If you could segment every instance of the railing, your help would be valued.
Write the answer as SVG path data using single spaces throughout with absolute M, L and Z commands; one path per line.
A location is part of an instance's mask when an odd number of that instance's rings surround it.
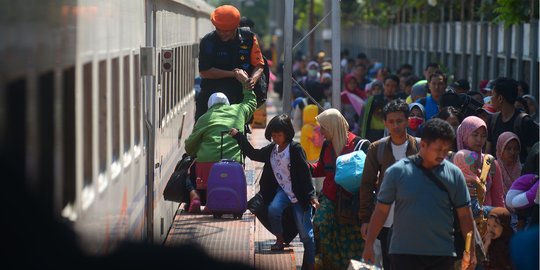
M 342 29 L 342 48 L 347 48 L 353 57 L 360 52 L 364 52 L 372 59 L 382 62 L 394 71 L 402 64 L 407 63 L 412 65 L 416 74 L 421 75 L 424 68 L 429 62 L 438 62 L 454 80 L 464 78 L 469 80 L 473 89 L 477 89 L 480 80 L 504 76 L 526 81 L 530 85 L 531 93 L 538 98 L 539 72 L 539 25 L 537 20 L 531 23 L 516 25 L 506 28 L 501 24 L 495 24 L 484 22 L 456 22 L 421 24 L 415 23 L 393 25 L 389 27 L 381 27 L 373 25 L 359 25 L 346 29 Z

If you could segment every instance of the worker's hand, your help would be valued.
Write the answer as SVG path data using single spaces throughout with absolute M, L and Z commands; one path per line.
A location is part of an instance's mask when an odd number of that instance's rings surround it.
M 235 128 L 231 128 L 229 133 L 231 136 L 235 136 L 239 131 Z
M 255 86 L 256 80 L 252 78 L 248 78 L 245 83 L 247 89 L 253 89 Z
M 233 70 L 235 79 L 239 81 L 239 82 L 243 84 L 246 83 L 246 82 L 249 77 L 249 76 L 246 71 L 237 68 Z

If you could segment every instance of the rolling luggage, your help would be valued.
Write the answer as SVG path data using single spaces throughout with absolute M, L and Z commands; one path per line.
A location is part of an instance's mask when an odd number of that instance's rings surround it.
M 241 164 L 232 160 L 223 159 L 223 135 L 229 132 L 224 130 L 221 134 L 221 161 L 213 165 L 208 178 L 207 189 L 207 202 L 206 206 L 212 213 L 215 218 L 219 218 L 223 214 L 233 214 L 234 218 L 240 219 L 247 208 L 247 188 L 246 179 L 243 168 Z

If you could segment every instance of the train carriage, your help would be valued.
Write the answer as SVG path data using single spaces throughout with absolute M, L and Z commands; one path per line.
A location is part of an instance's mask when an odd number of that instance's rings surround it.
M 50 214 L 69 220 L 80 237 L 84 247 L 92 253 L 107 253 L 120 240 L 163 242 L 172 223 L 178 204 L 164 201 L 161 194 L 174 167 L 184 151 L 183 141 L 190 133 L 194 123 L 194 80 L 198 73 L 197 67 L 198 43 L 201 37 L 213 29 L 209 18 L 212 7 L 200 0 L 154 0 L 82 1 L 69 0 L 65 1 L 1 1 L 0 49 L 0 142 L 17 150 L 14 156 L 17 171 L 24 174 L 26 188 L 38 197 Z

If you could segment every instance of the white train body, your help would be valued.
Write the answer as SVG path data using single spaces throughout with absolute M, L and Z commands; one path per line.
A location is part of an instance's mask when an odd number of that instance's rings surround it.
M 20 149 L 21 173 L 25 175 L 27 188 L 43 202 L 52 214 L 70 220 L 84 247 L 92 253 L 106 253 L 117 243 L 123 240 L 163 242 L 179 204 L 164 201 L 162 193 L 168 179 L 184 151 L 183 141 L 191 132 L 194 122 L 194 79 L 198 74 L 198 45 L 200 38 L 213 29 L 209 19 L 212 8 L 202 0 L 70 0 L 64 1 L 1 1 L 0 8 L 4 14 L 0 27 L 0 140 Z M 162 50 L 173 49 L 172 72 L 163 72 L 161 57 Z

